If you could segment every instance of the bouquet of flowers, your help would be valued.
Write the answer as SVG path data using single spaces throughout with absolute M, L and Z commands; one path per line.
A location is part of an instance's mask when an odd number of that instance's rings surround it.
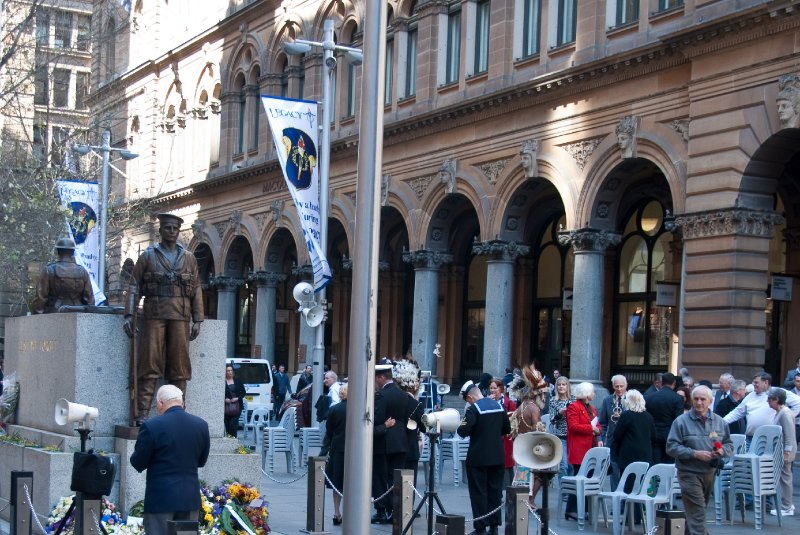
M 62 534 L 67 535 L 74 534 L 75 508 L 67 516 L 67 512 L 76 495 L 61 497 L 55 506 L 48 517 L 46 529 L 47 533 L 55 533 L 63 524 Z M 102 498 L 102 509 L 100 517 L 100 521 L 108 532 L 114 532 L 128 535 L 137 533 L 138 529 L 132 528 L 128 529 L 121 520 L 116 505 L 105 498 Z
M 242 531 L 240 524 L 244 522 L 248 528 L 258 535 L 265 535 L 271 531 L 267 523 L 268 517 L 267 504 L 261 497 L 258 489 L 247 483 L 234 482 L 228 481 L 217 487 L 209 487 L 205 486 L 201 489 L 202 503 L 202 513 L 201 523 L 204 532 L 214 533 L 218 532 L 230 535 L 239 535 Z

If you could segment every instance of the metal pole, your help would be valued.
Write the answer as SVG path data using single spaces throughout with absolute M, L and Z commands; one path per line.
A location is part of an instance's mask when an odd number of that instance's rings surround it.
M 108 193 L 109 171 L 109 157 L 111 149 L 110 144 L 110 130 L 103 131 L 101 151 L 102 153 L 102 175 L 99 232 L 99 253 L 98 276 L 97 284 L 100 292 L 105 293 L 106 259 L 107 214 L 108 210 Z
M 373 441 L 375 343 L 377 316 L 377 293 L 379 220 L 375 218 L 379 207 L 379 188 L 375 187 L 382 172 L 383 112 L 386 20 L 386 2 L 382 0 L 368 0 L 364 21 L 364 60 L 362 74 L 362 93 L 359 124 L 359 142 L 355 234 L 353 252 L 353 278 L 351 303 L 348 374 L 349 380 L 345 463 L 343 533 L 364 534 L 371 532 L 370 521 L 371 508 L 363 506 L 370 503 Z
M 330 127 L 332 111 L 331 95 L 331 79 L 335 69 L 334 46 L 334 21 L 328 19 L 324 21 L 323 48 L 323 70 L 322 99 L 323 103 L 322 118 L 320 126 L 320 181 L 319 185 L 320 219 L 320 242 L 323 252 L 327 255 L 328 214 L 330 167 Z M 326 321 L 324 320 L 316 327 L 315 336 L 315 344 L 313 350 L 313 368 L 312 391 L 316 397 L 323 393 L 323 380 L 325 357 L 325 351 L 324 342 Z M 317 303 L 325 308 L 326 290 L 323 288 L 317 292 Z M 316 402 L 315 398 L 312 402 L 312 427 L 319 427 L 316 416 Z

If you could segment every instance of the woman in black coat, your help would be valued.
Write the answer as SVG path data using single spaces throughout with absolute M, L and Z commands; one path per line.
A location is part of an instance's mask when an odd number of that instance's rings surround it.
M 346 383 L 341 385 L 339 392 L 340 402 L 332 406 L 327 415 L 326 432 L 320 452 L 320 456 L 328 456 L 328 461 L 326 465 L 326 472 L 331 483 L 339 492 L 343 492 L 345 442 L 346 430 L 346 403 L 348 388 Z M 333 495 L 334 514 L 333 525 L 339 525 L 343 522 L 340 507 L 342 496 L 334 490 Z
M 234 378 L 234 374 L 232 366 L 228 365 L 226 370 L 225 402 L 226 412 L 224 420 L 226 433 L 236 438 L 238 429 L 238 422 L 240 414 L 243 409 L 243 405 L 246 392 L 244 385 Z M 235 414 L 228 415 L 228 406 L 234 406 L 239 410 L 235 410 Z
M 620 472 L 623 472 L 628 465 L 634 462 L 642 461 L 652 465 L 654 449 L 656 445 L 656 432 L 653 418 L 645 409 L 645 401 L 641 393 L 635 390 L 628 390 L 622 403 L 624 409 L 615 427 L 613 446 L 615 455 L 618 461 Z M 632 492 L 633 481 L 629 478 L 625 483 L 624 492 Z

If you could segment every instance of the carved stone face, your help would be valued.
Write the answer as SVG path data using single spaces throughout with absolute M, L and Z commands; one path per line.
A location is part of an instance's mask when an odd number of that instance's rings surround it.
M 522 152 L 521 155 L 521 164 L 524 169 L 530 169 L 532 165 L 532 155 L 528 152 Z
M 777 102 L 778 112 L 778 116 L 782 126 L 785 128 L 792 128 L 798 126 L 798 114 L 792 101 L 785 99 L 778 99 Z
M 623 150 L 623 151 L 627 150 L 631 148 L 632 141 L 632 137 L 629 133 L 625 132 L 620 132 L 617 136 L 618 144 L 619 148 Z

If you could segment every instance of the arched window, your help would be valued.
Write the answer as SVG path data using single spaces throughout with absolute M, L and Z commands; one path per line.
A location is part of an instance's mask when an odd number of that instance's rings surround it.
M 211 118 L 209 127 L 210 139 L 210 161 L 212 165 L 218 164 L 220 156 L 220 146 L 221 138 L 220 134 L 221 124 L 220 117 L 221 113 L 221 83 L 215 84 L 210 104 Z
M 251 94 L 249 98 L 251 107 L 252 119 L 252 130 L 250 138 L 249 149 L 252 150 L 257 150 L 259 141 L 260 116 L 262 107 L 260 103 L 259 78 L 260 78 L 260 69 L 257 65 L 251 73 L 250 84 Z
M 101 70 L 104 80 L 108 81 L 112 79 L 116 71 L 116 26 L 113 18 L 107 21 L 102 37 L 103 41 L 102 48 L 104 52 L 101 55 Z
M 245 148 L 246 126 L 246 101 L 245 80 L 244 75 L 240 73 L 236 78 L 234 85 L 234 92 L 238 94 L 237 126 L 235 142 L 235 147 L 234 154 L 242 154 Z
M 624 234 L 616 255 L 614 366 L 632 366 L 653 367 L 662 370 L 668 365 L 672 341 L 672 307 L 656 306 L 656 283 L 672 278 L 672 256 L 669 245 L 674 236 L 664 228 L 665 209 L 658 200 L 647 199 L 634 206 L 625 220 Z

